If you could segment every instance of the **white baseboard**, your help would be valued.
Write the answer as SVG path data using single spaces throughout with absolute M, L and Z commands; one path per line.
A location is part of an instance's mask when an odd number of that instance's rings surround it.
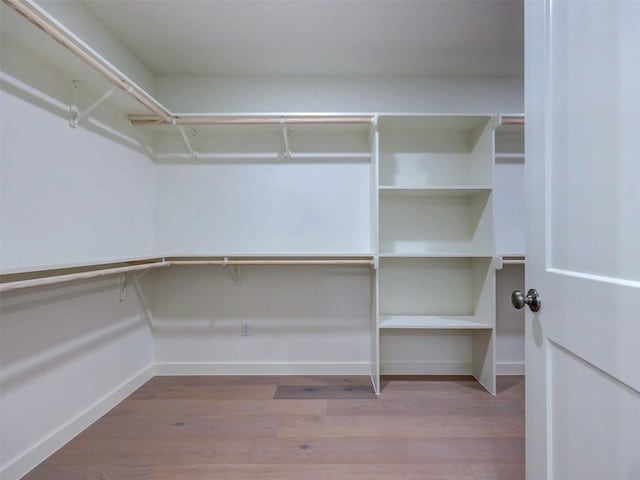
M 128 379 L 47 437 L 43 439 L 22 455 L 4 467 L 0 472 L 0 480 L 14 480 L 19 479 L 79 434 L 154 376 L 154 368 L 152 364 Z
M 525 375 L 525 362 L 496 362 L 496 375 Z
M 258 362 L 254 363 L 234 362 L 213 362 L 209 363 L 155 363 L 155 374 L 161 376 L 178 375 L 365 375 L 369 376 L 371 372 L 371 365 L 367 362 L 297 362 L 293 363 L 285 362 Z
M 381 362 L 380 366 L 382 375 L 473 375 L 472 363 L 458 362 Z

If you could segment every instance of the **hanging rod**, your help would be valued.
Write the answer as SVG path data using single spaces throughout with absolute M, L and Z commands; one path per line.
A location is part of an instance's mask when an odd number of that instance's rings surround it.
M 171 124 L 174 119 L 173 114 L 105 59 L 87 44 L 49 14 L 32 0 L 2 0 L 25 18 L 46 33 L 80 59 L 100 73 L 104 77 L 161 119 L 163 123 Z
M 500 125 L 503 126 L 525 126 L 525 116 L 503 115 L 505 116 L 501 116 L 501 120 Z
M 503 259 L 502 261 L 503 265 L 525 265 L 525 259 Z
M 145 115 L 129 115 L 130 124 L 139 126 L 168 125 L 172 124 L 181 125 L 199 126 L 208 125 L 280 125 L 307 124 L 311 125 L 320 124 L 369 124 L 373 121 L 373 116 L 325 116 L 321 115 L 305 116 L 231 116 L 209 115 L 183 115 L 177 114 L 171 123 L 153 116 Z
M 143 263 L 119 267 L 98 269 L 59 275 L 53 275 L 37 278 L 0 283 L 0 293 L 20 289 L 57 284 L 80 280 L 85 280 L 99 277 L 172 266 L 194 266 L 199 265 L 203 266 L 210 265 L 228 266 L 251 265 L 361 265 L 374 266 L 374 261 L 370 259 L 251 259 L 230 260 L 227 258 L 219 260 L 165 260 L 149 263 Z M 24 272 L 19 275 L 25 275 L 38 272 Z
M 525 256 L 521 255 L 507 255 L 505 256 L 501 256 L 500 259 L 502 265 L 525 265 Z
M 77 280 L 82 280 L 105 276 L 163 267 L 168 267 L 171 263 L 167 261 L 132 265 L 120 267 L 93 270 L 61 275 L 55 275 L 32 279 L 0 283 L 0 292 L 4 292 L 18 289 L 42 286 L 69 282 Z

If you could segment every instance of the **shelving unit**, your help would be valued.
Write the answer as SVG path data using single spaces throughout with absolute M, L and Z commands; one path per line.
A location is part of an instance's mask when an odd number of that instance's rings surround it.
M 399 350 L 408 337 L 394 333 L 400 331 L 415 332 L 415 336 L 444 335 L 468 335 L 471 339 L 471 370 L 457 373 L 472 373 L 491 393 L 495 393 L 495 288 L 493 206 L 494 118 L 486 116 L 446 116 L 393 115 L 380 117 L 379 198 L 378 286 L 379 290 L 378 321 L 381 349 L 395 341 Z M 416 355 L 415 364 L 420 364 L 420 351 L 412 350 Z

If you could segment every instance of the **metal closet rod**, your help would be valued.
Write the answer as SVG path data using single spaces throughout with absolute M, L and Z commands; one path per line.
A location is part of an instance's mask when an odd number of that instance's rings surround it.
M 0 292 L 4 292 L 19 289 L 50 285 L 113 275 L 164 267 L 177 266 L 217 265 L 222 266 L 257 265 L 362 265 L 371 266 L 375 263 L 370 259 L 261 259 L 254 259 L 232 260 L 226 258 L 221 260 L 164 260 L 156 262 L 131 265 L 119 267 L 99 269 L 60 275 L 54 275 L 31 279 L 0 283 Z M 85 268 L 91 265 L 86 266 L 74 268 Z M 25 276 L 31 272 L 24 272 Z
M 318 115 L 304 116 L 236 116 L 204 115 L 200 114 L 191 116 L 176 114 L 172 122 L 168 122 L 153 116 L 143 115 L 129 115 L 130 124 L 141 126 L 168 125 L 200 126 L 213 125 L 282 125 L 305 124 L 309 125 L 326 124 L 371 124 L 374 117 L 365 115 L 355 116 Z
M 97 71 L 109 81 L 121 89 L 128 95 L 159 117 L 165 122 L 171 124 L 174 118 L 173 114 L 106 60 L 87 44 L 60 23 L 32 0 L 2 0 L 17 12 L 46 33 L 80 59 Z

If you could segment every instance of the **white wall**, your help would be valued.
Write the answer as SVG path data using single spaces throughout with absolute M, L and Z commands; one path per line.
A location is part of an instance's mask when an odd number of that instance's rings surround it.
M 68 108 L 65 103 L 66 86 L 63 78 L 22 55 L 23 50 L 3 42 L 0 102 L 2 106 L 0 141 L 0 262 L 3 271 L 79 263 L 87 263 L 150 255 L 154 253 L 154 190 L 153 163 L 148 157 L 131 148 L 133 144 L 118 130 L 99 127 L 93 120 L 85 121 L 80 128 L 70 129 Z M 108 108 L 103 108 L 96 114 L 116 118 Z
M 369 165 L 341 163 L 327 164 L 277 162 L 268 165 L 254 163 L 235 165 L 157 165 L 155 171 L 157 187 L 157 238 L 160 251 L 176 254 L 295 253 L 325 253 L 338 252 L 363 254 L 371 251 L 369 232 Z
M 524 265 L 505 265 L 502 270 L 497 271 L 496 280 L 496 290 L 497 294 L 496 303 L 496 325 L 497 331 L 496 354 L 497 370 L 498 374 L 524 374 L 524 365 L 525 359 L 524 348 L 525 315 L 524 310 L 516 310 L 511 303 L 511 294 L 513 290 L 525 291 L 524 278 Z
M 122 304 L 118 299 L 118 277 L 101 280 L 3 293 L 0 311 L 0 408 L 2 419 L 2 433 L 0 437 L 0 478 L 17 479 L 68 441 L 151 377 L 153 357 L 152 339 L 149 327 L 141 312 L 138 298 L 130 292 Z
M 523 112 L 523 83 L 521 78 L 454 78 L 438 79 L 383 77 L 369 78 L 245 77 L 214 77 L 162 76 L 157 78 L 156 86 L 158 98 L 171 110 L 179 112 L 409 112 L 426 113 L 478 113 Z
M 169 270 L 155 272 L 151 280 L 152 304 L 155 320 L 154 336 L 157 372 L 167 374 L 264 374 L 309 373 L 328 374 L 369 374 L 369 367 L 370 278 L 368 267 L 342 267 L 259 266 L 239 268 L 240 285 L 235 284 L 230 274 L 221 267 L 173 267 Z M 252 336 L 241 336 L 241 322 L 249 322 Z
M 64 0 L 38 0 L 39 4 L 51 15 L 85 42 L 117 68 L 153 96 L 155 92 L 155 77 L 143 63 L 136 57 L 115 37 L 100 24 L 78 1 Z
M 1 161 L 0 262 L 4 271 L 8 270 L 64 264 L 85 263 L 151 255 L 154 250 L 154 228 L 153 217 L 154 187 L 151 161 L 141 154 L 83 128 L 72 130 L 65 120 L 3 90 L 0 95 L 2 104 Z
M 525 226 L 524 161 L 505 163 L 497 163 L 495 169 L 494 212 L 494 218 L 496 234 L 496 250 L 498 254 L 509 255 L 523 255 L 525 245 Z
M 16 39 L 5 37 L 3 29 L 0 104 L 0 266 L 3 272 L 66 264 L 87 263 L 151 255 L 154 247 L 154 191 L 152 161 L 131 146 L 124 131 L 90 119 L 75 129 L 69 128 L 68 93 L 70 85 L 59 72 L 35 60 Z M 101 280 L 5 293 L 1 296 L 0 321 L 0 408 L 1 412 L 0 453 L 0 478 L 17 479 L 115 405 L 152 375 L 153 354 L 152 337 L 137 298 L 130 292 L 124 303 L 118 301 L 118 277 Z M 96 111 L 99 121 L 117 117 L 108 107 Z

